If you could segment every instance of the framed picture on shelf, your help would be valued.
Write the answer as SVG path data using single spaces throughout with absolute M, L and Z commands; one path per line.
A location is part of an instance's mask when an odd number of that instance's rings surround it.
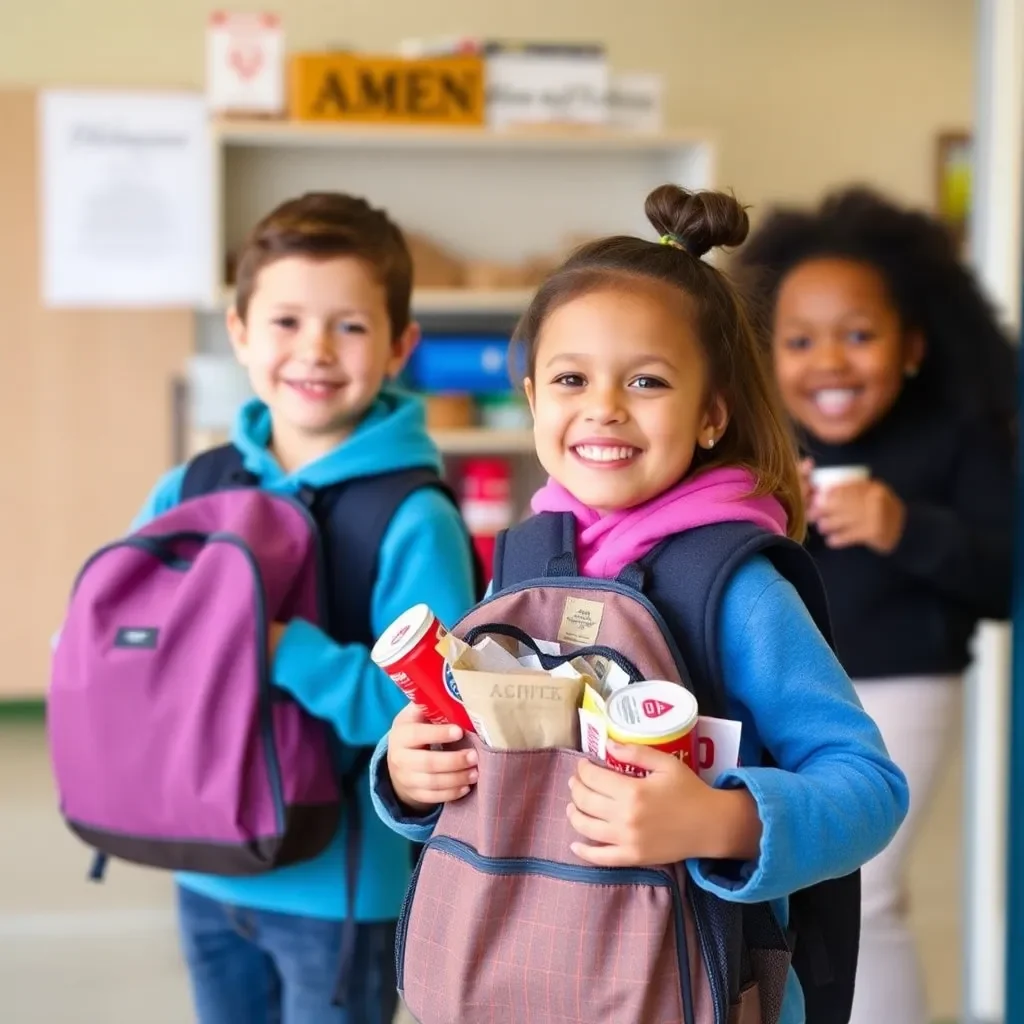
M 949 228 L 961 253 L 965 253 L 970 212 L 971 186 L 972 137 L 968 131 L 950 131 L 939 134 L 936 145 L 935 204 L 937 215 Z

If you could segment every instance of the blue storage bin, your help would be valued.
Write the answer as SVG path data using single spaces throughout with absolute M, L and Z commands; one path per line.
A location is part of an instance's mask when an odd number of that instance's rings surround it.
M 480 394 L 506 392 L 512 389 L 508 366 L 509 338 L 499 336 L 446 336 L 433 335 L 422 338 L 409 363 L 409 376 L 414 387 L 427 392 Z

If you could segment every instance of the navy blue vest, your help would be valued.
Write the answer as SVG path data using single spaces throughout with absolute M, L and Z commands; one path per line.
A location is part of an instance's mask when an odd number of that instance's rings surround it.
M 718 607 L 727 582 L 741 563 L 756 553 L 765 556 L 796 589 L 826 640 L 832 642 L 825 592 L 814 561 L 801 545 L 744 522 L 709 525 L 669 537 L 644 558 L 623 570 L 618 579 L 641 590 L 661 614 L 677 642 L 702 714 L 725 716 L 727 707 L 718 655 Z M 851 1013 L 860 937 L 860 871 L 824 882 L 791 895 L 789 931 L 794 966 L 805 993 L 807 1024 L 847 1024 Z M 545 576 L 577 576 L 575 519 L 570 513 L 542 513 L 525 521 L 498 537 L 493 592 Z M 714 929 L 726 944 L 738 933 L 754 939 L 766 908 L 727 906 L 724 901 L 706 911 L 719 919 L 722 927 Z M 718 954 L 729 965 L 743 954 L 739 948 L 722 948 Z M 690 890 L 698 900 L 704 896 L 694 888 Z M 743 924 L 729 924 L 739 914 Z M 730 979 L 739 973 L 728 969 Z

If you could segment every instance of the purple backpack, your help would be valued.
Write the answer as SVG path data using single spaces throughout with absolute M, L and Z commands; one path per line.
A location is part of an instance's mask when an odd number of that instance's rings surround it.
M 329 729 L 272 684 L 268 652 L 268 627 L 298 617 L 320 624 L 323 593 L 318 530 L 307 508 L 300 501 L 244 487 L 190 499 L 91 556 L 78 576 L 54 654 L 47 717 L 50 751 L 63 815 L 70 829 L 100 853 L 159 868 L 223 875 L 253 875 L 317 856 L 329 844 L 339 824 L 342 798 Z

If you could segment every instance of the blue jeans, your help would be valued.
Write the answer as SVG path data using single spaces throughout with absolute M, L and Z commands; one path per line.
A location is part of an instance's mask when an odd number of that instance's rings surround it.
M 397 1007 L 394 943 L 396 923 L 359 924 L 347 1006 L 338 1008 L 332 1002 L 337 980 L 342 932 L 341 922 L 257 910 L 219 903 L 179 886 L 178 901 L 182 949 L 189 971 L 198 1024 L 391 1024 Z

